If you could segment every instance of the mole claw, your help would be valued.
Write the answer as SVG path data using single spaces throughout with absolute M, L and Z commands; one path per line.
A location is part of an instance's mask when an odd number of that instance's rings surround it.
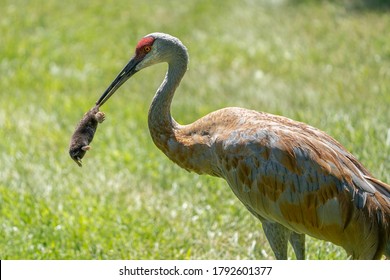
M 101 123 L 105 120 L 105 113 L 99 111 L 99 112 L 96 113 L 95 116 L 98 122 Z
M 82 166 L 82 162 L 80 157 L 77 157 L 75 161 L 81 168 Z

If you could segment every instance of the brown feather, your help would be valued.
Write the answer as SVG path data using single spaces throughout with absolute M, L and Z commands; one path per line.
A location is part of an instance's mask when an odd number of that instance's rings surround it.
M 205 173 L 226 179 L 233 191 L 250 211 L 266 219 L 278 222 L 290 230 L 333 242 L 343 247 L 354 259 L 371 259 L 380 258 L 389 239 L 389 186 L 371 177 L 370 173 L 340 144 L 325 133 L 308 125 L 282 117 L 239 108 L 227 108 L 212 113 L 189 125 L 178 127 L 166 142 L 156 143 L 167 155 L 171 159 L 185 169 L 201 174 Z

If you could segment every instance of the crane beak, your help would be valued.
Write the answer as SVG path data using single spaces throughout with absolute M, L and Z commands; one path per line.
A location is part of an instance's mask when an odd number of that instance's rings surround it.
M 136 67 L 141 60 L 136 57 L 133 57 L 118 75 L 97 101 L 96 104 L 97 106 L 101 106 L 115 93 L 118 88 L 132 76 L 137 72 Z

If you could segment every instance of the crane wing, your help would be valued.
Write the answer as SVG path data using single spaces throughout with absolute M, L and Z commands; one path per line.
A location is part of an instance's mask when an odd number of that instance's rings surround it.
M 332 241 L 337 244 L 345 244 L 345 241 L 339 239 L 346 237 L 346 233 L 362 228 L 362 224 L 367 225 L 362 237 L 369 238 L 373 233 L 372 224 L 388 223 L 390 210 L 380 210 L 390 205 L 389 186 L 372 177 L 368 171 L 343 147 L 335 140 L 322 131 L 301 123 L 292 121 L 286 118 L 267 114 L 246 111 L 240 117 L 240 124 L 232 118 L 228 125 L 232 127 L 219 132 L 214 143 L 219 176 L 226 179 L 234 193 L 251 212 L 264 219 L 275 221 L 299 233 L 305 233 L 318 238 Z M 371 218 L 372 222 L 366 223 Z M 367 241 L 368 246 L 373 246 Z
M 300 234 L 307 234 L 317 238 L 329 241 L 341 246 L 356 259 L 367 259 L 380 258 L 390 234 L 390 186 L 374 178 L 357 159 L 335 140 L 324 132 L 303 123 L 297 122 L 284 117 L 238 108 L 224 108 L 208 115 L 189 125 L 178 127 L 177 132 L 167 141 L 166 155 L 187 170 L 220 177 L 225 179 L 235 194 L 251 213 L 261 220 L 274 222 Z

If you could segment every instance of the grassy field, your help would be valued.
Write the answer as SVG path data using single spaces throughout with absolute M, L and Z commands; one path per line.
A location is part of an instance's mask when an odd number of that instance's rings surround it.
M 160 65 L 143 71 L 122 88 L 103 108 L 108 118 L 99 129 L 93 143 L 93 148 L 84 159 L 84 166 L 80 169 L 70 158 L 67 151 L 70 135 L 83 113 L 90 108 L 131 56 L 138 38 L 155 31 L 165 32 L 179 37 L 188 47 L 190 54 L 189 70 L 173 102 L 173 115 L 179 123 L 188 123 L 214 110 L 227 106 L 240 106 L 287 116 L 313 125 L 329 133 L 349 149 L 379 179 L 390 183 L 390 36 L 390 19 L 388 10 L 356 4 L 351 1 L 243 1 L 227 0 L 222 4 L 209 0 L 187 1 L 172 0 L 162 1 L 83 1 L 3 0 L 0 22 L 0 136 L 0 259 L 274 259 L 273 254 L 262 232 L 260 223 L 243 207 L 223 180 L 189 173 L 172 164 L 153 144 L 148 133 L 146 118 L 149 104 L 165 73 L 166 65 Z M 347 256 L 342 249 L 326 242 L 308 238 L 307 258 L 312 259 L 343 259 Z M 294 258 L 291 248 L 288 257 Z

